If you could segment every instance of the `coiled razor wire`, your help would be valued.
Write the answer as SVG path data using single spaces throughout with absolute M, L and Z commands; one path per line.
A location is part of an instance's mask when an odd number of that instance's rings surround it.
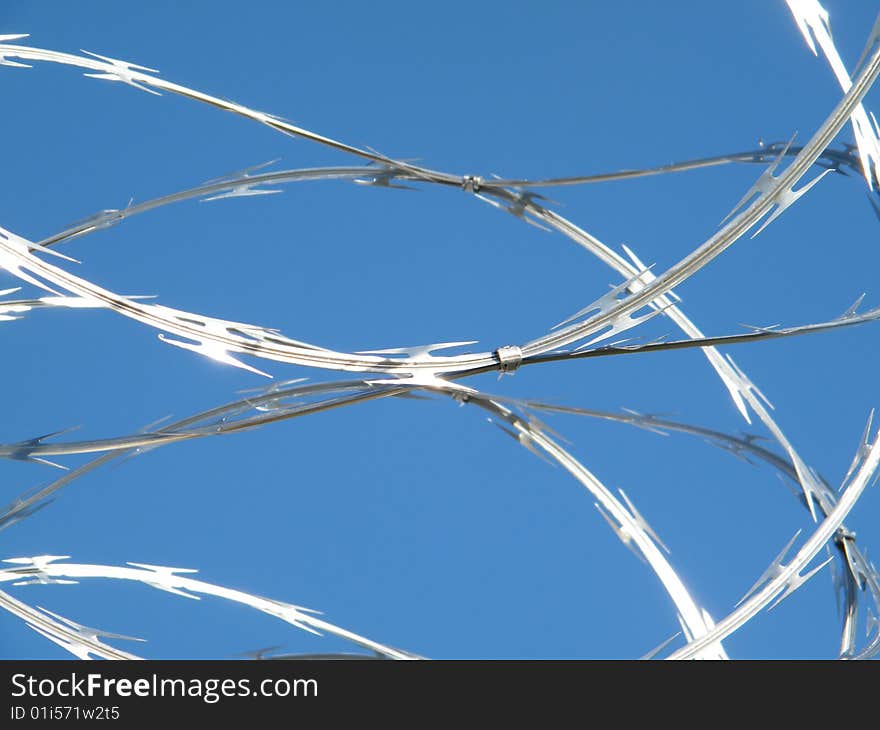
M 257 172 L 263 165 L 125 209 L 106 209 L 40 242 L 0 228 L 0 268 L 49 294 L 39 298 L 0 301 L 0 321 L 40 307 L 106 308 L 159 330 L 163 341 L 260 374 L 267 374 L 238 359 L 241 355 L 323 369 L 381 374 L 384 378 L 269 389 L 261 395 L 136 435 L 88 442 L 48 443 L 46 437 L 0 446 L 0 457 L 40 461 L 51 455 L 107 451 L 104 455 L 60 478 L 47 488 L 21 496 L 0 515 L 0 530 L 36 512 L 60 487 L 110 460 L 178 441 L 245 430 L 276 421 L 383 397 L 404 396 L 418 390 L 445 395 L 488 411 L 495 423 L 524 446 L 564 467 L 594 495 L 597 507 L 623 542 L 648 562 L 676 606 L 688 644 L 672 657 L 726 658 L 720 642 L 774 600 L 783 600 L 826 564 L 802 574 L 820 550 L 833 540 L 843 566 L 836 583 L 847 601 L 840 656 L 866 658 L 880 650 L 880 634 L 858 651 L 854 639 L 858 591 L 869 590 L 877 611 L 880 578 L 842 522 L 878 468 L 878 439 L 869 440 L 870 421 L 839 496 L 799 455 L 765 407 L 770 404 L 737 365 L 714 349 L 718 345 L 796 335 L 867 322 L 880 317 L 880 309 L 858 314 L 857 303 L 841 317 L 824 323 L 708 338 L 682 313 L 673 290 L 761 222 L 756 235 L 831 171 L 860 170 L 872 191 L 880 176 L 880 129 L 860 103 L 880 72 L 880 45 L 874 31 L 868 40 L 854 80 L 849 77 L 831 38 L 827 13 L 816 0 L 786 0 L 812 52 L 819 44 L 845 94 L 806 145 L 775 143 L 746 152 L 621 173 L 540 180 L 506 180 L 438 172 L 322 136 L 274 116 L 155 77 L 153 69 L 86 52 L 81 56 L 10 43 L 26 36 L 0 36 L 0 65 L 25 66 L 21 61 L 43 61 L 84 68 L 90 77 L 121 82 L 150 93 L 170 92 L 250 118 L 283 133 L 307 139 L 370 161 L 368 166 Z M 279 192 L 264 185 L 331 178 L 382 187 L 404 187 L 400 181 L 456 187 L 535 226 L 557 230 L 624 276 L 623 283 L 536 339 L 476 353 L 437 355 L 433 353 L 474 344 L 468 341 L 341 353 L 287 337 L 275 330 L 182 311 L 105 289 L 35 255 L 48 254 L 74 261 L 54 249 L 56 245 L 116 224 L 133 215 L 194 197 L 206 201 Z M 767 584 L 731 614 L 717 623 L 696 603 L 661 552 L 662 542 L 623 491 L 620 500 L 554 439 L 532 410 L 566 411 L 626 422 L 653 430 L 668 429 L 700 434 L 740 456 L 748 453 L 772 464 L 797 485 L 800 497 L 819 526 L 787 565 L 780 554 L 756 585 Z M 483 372 L 513 373 L 524 364 L 700 346 L 748 423 L 751 409 L 783 449 L 784 457 L 741 439 L 648 416 L 623 416 L 488 396 L 454 381 Z M 546 198 L 523 188 L 586 183 L 695 169 L 730 162 L 767 162 L 772 163 L 734 209 L 721 229 L 673 266 L 657 276 L 626 246 L 624 258 L 541 202 Z M 2 593 L 0 604 L 76 655 L 134 658 L 99 641 L 100 633 L 44 610 L 40 613 Z M 0 580 L 26 572 L 37 582 L 65 582 L 70 576 L 126 578 L 156 585 L 180 579 L 172 569 L 135 565 L 144 571 L 174 578 L 146 580 L 107 566 L 75 566 L 41 556 L 10 560 L 27 567 L 0 572 Z M 626 340 L 607 341 L 662 313 L 691 339 L 635 345 Z M 387 658 L 418 658 L 321 622 L 321 627 Z M 848 120 L 852 122 L 856 145 L 833 151 L 828 146 Z M 795 191 L 795 187 L 814 164 L 827 169 Z M 787 156 L 793 160 L 779 175 L 775 171 Z M 291 624 L 315 627 L 299 617 Z M 869 608 L 869 628 L 878 628 Z

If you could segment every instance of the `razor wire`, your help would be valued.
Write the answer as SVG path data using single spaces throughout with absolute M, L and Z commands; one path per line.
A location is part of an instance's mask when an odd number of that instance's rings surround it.
M 825 11 L 815 0 L 788 0 L 788 5 L 814 54 L 818 42 L 843 90 L 844 97 L 805 145 L 775 143 L 750 151 L 634 171 L 544 180 L 493 179 L 431 170 L 341 142 L 294 125 L 285 120 L 154 76 L 155 70 L 91 53 L 81 56 L 9 43 L 25 36 L 0 36 L 0 64 L 22 67 L 21 61 L 43 61 L 87 69 L 87 76 L 124 83 L 150 93 L 170 92 L 243 116 L 288 135 L 297 136 L 366 159 L 371 165 L 257 173 L 259 166 L 141 204 L 103 210 L 46 239 L 34 241 L 0 228 L 0 268 L 49 294 L 39 298 L 0 301 L 0 320 L 13 318 L 32 309 L 57 307 L 104 308 L 157 329 L 165 342 L 259 374 L 266 374 L 238 358 L 243 356 L 327 370 L 376 373 L 386 378 L 271 389 L 256 397 L 138 435 L 64 445 L 46 443 L 46 436 L 0 447 L 0 457 L 45 461 L 48 455 L 109 451 L 106 455 L 57 480 L 54 487 L 18 499 L 0 517 L 1 528 L 35 513 L 57 489 L 109 460 L 173 442 L 255 428 L 271 422 L 383 397 L 409 396 L 416 390 L 439 393 L 486 409 L 520 444 L 559 463 L 596 496 L 598 509 L 624 543 L 646 559 L 676 605 L 689 644 L 672 656 L 725 657 L 720 641 L 753 617 L 781 592 L 786 596 L 809 578 L 800 573 L 832 538 L 849 570 L 840 584 L 850 597 L 867 588 L 875 601 L 880 593 L 877 573 L 855 546 L 842 522 L 877 469 L 878 440 L 868 443 L 868 429 L 844 484 L 856 472 L 842 498 L 802 459 L 765 407 L 769 402 L 732 359 L 721 356 L 716 346 L 805 334 L 874 320 L 880 309 L 858 314 L 856 306 L 829 322 L 781 329 L 759 328 L 748 334 L 707 337 L 685 316 L 673 291 L 763 220 L 754 237 L 831 171 L 860 170 L 873 191 L 880 162 L 880 130 L 860 102 L 880 73 L 880 48 L 871 35 L 853 81 L 834 48 Z M 332 179 L 383 187 L 399 187 L 401 182 L 454 186 L 531 224 L 557 230 L 624 276 L 623 283 L 536 339 L 483 352 L 437 356 L 433 353 L 474 344 L 466 341 L 341 353 L 287 337 L 276 330 L 142 302 L 145 297 L 123 296 L 47 262 L 36 254 L 51 254 L 75 262 L 53 246 L 119 223 L 133 215 L 189 199 L 213 200 L 278 192 L 264 185 Z M 694 602 L 658 548 L 662 543 L 624 493 L 619 501 L 587 469 L 556 442 L 529 409 L 542 407 L 534 402 L 515 402 L 522 416 L 497 399 L 453 382 L 486 371 L 511 373 L 526 364 L 699 346 L 747 421 L 752 410 L 782 448 L 784 457 L 755 446 L 751 441 L 715 434 L 709 439 L 739 454 L 754 453 L 793 479 L 818 528 L 788 566 L 775 561 L 768 570 L 769 586 L 718 624 Z M 586 183 L 688 170 L 732 162 L 772 162 L 728 217 L 722 228 L 658 276 L 625 246 L 626 259 L 547 206 L 543 197 L 523 188 Z M 660 314 L 670 318 L 690 339 L 641 345 L 609 340 Z M 877 638 L 859 653 L 855 648 L 852 631 L 855 598 L 849 598 L 840 655 L 865 657 L 876 652 Z M 853 125 L 856 144 L 838 152 L 828 147 L 848 121 Z M 638 426 L 688 430 L 640 415 L 628 421 Z M 44 613 L 40 631 L 53 640 L 70 641 L 49 626 Z M 827 168 L 810 182 L 794 189 L 813 165 Z M 328 395 L 323 399 L 279 407 L 284 399 Z M 793 160 L 780 174 L 773 174 L 787 156 Z M 585 409 L 555 408 L 589 415 Z

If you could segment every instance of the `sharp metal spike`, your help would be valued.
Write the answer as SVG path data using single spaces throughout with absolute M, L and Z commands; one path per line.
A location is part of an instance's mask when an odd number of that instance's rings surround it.
M 633 541 L 632 537 L 623 525 L 618 525 L 616 521 L 611 518 L 598 502 L 594 502 L 595 507 L 605 520 L 618 538 L 643 564 L 648 565 L 647 561 Z
M 783 594 L 772 604 L 768 607 L 768 611 L 772 610 L 832 561 L 834 558 L 829 558 L 804 576 L 798 575 L 794 575 L 789 581 Z
M 253 187 L 261 183 L 245 183 L 235 186 L 232 190 L 207 197 L 201 199 L 200 202 L 208 202 L 227 198 L 248 197 L 275 194 L 283 192 L 281 189 L 268 189 Z
M 661 539 L 645 519 L 635 507 L 621 487 L 618 490 L 626 503 L 636 523 L 641 527 L 643 531 L 650 535 L 654 540 L 667 554 L 671 554 L 670 550 Z
M 784 190 L 777 194 L 775 199 L 776 207 L 765 221 L 751 237 L 754 238 L 763 231 L 766 227 L 789 207 L 827 175 L 832 170 L 825 170 L 808 183 L 796 191 L 790 190 Z
M 848 481 L 850 477 L 867 456 L 870 449 L 870 442 L 869 437 L 875 410 L 872 408 L 860 441 L 852 462 L 842 481 L 840 489 L 842 490 Z
M 477 344 L 477 341 L 462 341 L 460 342 L 450 342 L 438 343 L 408 347 L 392 348 L 360 351 L 356 354 L 361 354 L 384 355 L 388 354 L 397 355 L 404 355 L 412 359 L 422 359 L 432 357 L 432 353 L 441 350 Z
M 254 165 L 214 178 L 205 181 L 205 184 L 219 183 L 224 182 L 231 182 L 239 179 L 252 177 L 252 173 L 275 164 L 281 159 L 276 157 L 275 159 Z
M 771 564 L 735 605 L 738 606 L 748 598 L 763 584 L 780 574 L 783 567 L 783 560 L 801 533 L 800 528 L 780 552 L 774 559 Z
M 197 343 L 190 343 L 173 339 L 161 333 L 157 337 L 164 342 L 185 349 L 192 351 L 221 363 L 231 365 L 268 378 L 273 376 L 241 361 L 230 355 L 222 345 L 210 341 Z
M 617 285 L 612 285 L 611 290 L 587 306 L 553 326 L 550 330 L 555 330 L 576 320 L 593 311 L 597 311 L 600 313 L 608 312 L 622 300 L 630 290 L 630 288 L 635 282 L 640 280 L 645 273 L 650 271 L 650 266 L 638 272 L 635 276 Z
M 751 186 L 747 192 L 721 222 L 722 225 L 739 212 L 740 209 L 756 194 L 764 195 L 770 191 L 776 178 L 773 174 L 787 153 L 797 134 L 796 132 L 782 149 L 779 154 L 761 174 L 756 182 Z
M 678 637 L 682 635 L 680 630 L 665 640 L 653 649 L 648 652 L 639 658 L 642 660 L 651 660 L 673 642 Z

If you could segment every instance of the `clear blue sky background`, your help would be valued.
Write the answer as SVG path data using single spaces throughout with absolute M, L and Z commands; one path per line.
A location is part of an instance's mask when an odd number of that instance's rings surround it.
M 616 541 L 582 487 L 487 425 L 482 412 L 445 402 L 383 401 L 271 426 L 252 433 L 169 446 L 76 481 L 49 508 L 0 534 L 1 555 L 70 554 L 76 561 L 117 564 L 132 561 L 199 568 L 204 579 L 325 611 L 328 621 L 432 658 L 636 658 L 678 630 L 674 609 L 650 572 Z M 318 132 L 451 172 L 539 177 L 600 172 L 753 148 L 759 138 L 807 140 L 841 96 L 828 67 L 808 51 L 783 1 L 550 3 L 26 2 L 6 0 L 0 8 L 0 33 L 29 32 L 33 46 L 75 52 L 81 48 L 160 69 L 163 77 L 282 116 Z M 408 192 L 323 182 L 288 186 L 284 194 L 168 207 L 75 242 L 64 249 L 84 262 L 76 272 L 121 293 L 156 294 L 169 306 L 280 328 L 289 336 L 340 349 L 365 349 L 451 340 L 479 340 L 486 349 L 532 339 L 618 282 L 617 276 L 566 239 L 535 229 L 454 190 Z M 0 67 L 2 166 L 0 225 L 37 240 L 90 213 L 174 191 L 279 156 L 279 169 L 348 163 L 354 159 L 193 102 L 81 77 L 76 69 L 40 64 L 30 70 Z M 550 423 L 572 441 L 572 451 L 611 488 L 623 487 L 672 550 L 672 563 L 714 617 L 723 617 L 798 528 L 810 529 L 809 517 L 769 468 L 749 466 L 691 436 L 661 437 L 629 427 L 558 415 Z M 79 425 L 76 439 L 126 434 L 170 413 L 180 417 L 235 399 L 237 390 L 262 385 L 263 379 L 159 343 L 156 332 L 105 311 L 48 311 L 2 325 L 3 442 Z M 755 239 L 744 239 L 680 289 L 684 309 L 709 334 L 736 332 L 741 324 L 807 323 L 837 316 L 864 290 L 868 307 L 880 304 L 880 231 L 859 179 L 833 175 Z M 842 332 L 728 350 L 776 405 L 779 422 L 809 462 L 837 484 L 850 462 L 870 407 L 879 405 L 877 324 Z M 279 643 L 292 652 L 339 650 L 344 644 L 211 599 L 197 603 L 138 585 L 96 583 L 9 589 L 18 597 L 90 625 L 149 638 L 139 649 L 148 657 L 218 658 Z M 613 247 L 625 243 L 661 271 L 706 238 L 761 171 L 745 165 L 551 192 L 563 213 Z M 698 351 L 536 366 L 509 378 L 471 381 L 488 390 L 589 408 L 671 412 L 683 420 L 733 432 L 745 427 L 723 387 Z M 733 657 L 833 657 L 839 644 L 839 625 L 828 571 L 772 612 L 762 616 L 726 642 Z M 828 1 L 836 41 L 852 66 L 875 18 L 876 2 Z M 9 615 L 1 615 L 0 656 L 61 657 L 64 653 Z M 40 464 L 3 463 L 2 502 L 58 475 Z M 848 522 L 868 549 L 880 550 L 880 494 L 868 492 Z M 256 361 L 279 379 L 327 374 Z M 655 319 L 646 333 L 675 333 L 671 324 Z M 880 111 L 876 90 L 866 104 Z

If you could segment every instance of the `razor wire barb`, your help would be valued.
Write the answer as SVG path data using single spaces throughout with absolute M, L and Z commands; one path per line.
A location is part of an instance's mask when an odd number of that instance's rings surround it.
M 482 410 L 494 425 L 539 457 L 561 467 L 591 493 L 597 511 L 621 541 L 651 568 L 675 607 L 686 643 L 670 653 L 671 658 L 728 658 L 722 640 L 789 595 L 830 562 L 835 561 L 835 586 L 844 603 L 839 657 L 868 659 L 880 652 L 880 575 L 843 522 L 880 467 L 880 433 L 872 436 L 870 419 L 838 491 L 799 454 L 770 412 L 770 401 L 720 347 L 823 332 L 880 320 L 880 307 L 859 312 L 863 295 L 841 315 L 820 323 L 751 328 L 745 333 L 706 336 L 683 311 L 674 290 L 749 232 L 756 236 L 831 172 L 863 176 L 871 204 L 880 217 L 880 127 L 861 102 L 880 74 L 880 44 L 873 31 L 851 78 L 834 45 L 826 12 L 816 0 L 787 0 L 788 8 L 814 55 L 821 50 L 844 94 L 807 142 L 761 142 L 756 149 L 619 172 L 541 179 L 502 178 L 434 170 L 327 137 L 272 115 L 163 79 L 153 69 L 85 51 L 78 55 L 24 45 L 25 35 L 0 35 L 0 65 L 22 68 L 45 62 L 84 69 L 87 77 L 122 83 L 154 95 L 175 94 L 249 119 L 279 132 L 350 154 L 367 164 L 275 170 L 267 162 L 144 202 L 101 210 L 39 241 L 0 227 L 0 268 L 43 295 L 19 294 L 20 287 L 0 291 L 0 321 L 14 320 L 41 308 L 106 309 L 159 331 L 159 340 L 259 375 L 272 376 L 241 358 L 366 375 L 348 380 L 276 382 L 236 400 L 177 421 L 103 439 L 58 441 L 61 432 L 0 445 L 0 457 L 60 468 L 66 472 L 45 487 L 25 491 L 0 512 L 0 531 L 32 517 L 73 481 L 110 462 L 183 441 L 227 435 L 383 398 L 450 399 Z M 118 226 L 134 216 L 188 200 L 205 202 L 278 193 L 283 185 L 313 181 L 339 181 L 380 188 L 451 187 L 535 227 L 560 233 L 623 277 L 609 292 L 533 339 L 475 352 L 436 354 L 477 344 L 467 341 L 344 352 L 291 338 L 274 329 L 177 309 L 150 301 L 152 296 L 123 295 L 70 272 L 77 262 L 60 247 L 97 231 Z M 782 562 L 799 537 L 792 538 L 737 607 L 717 621 L 694 598 L 671 564 L 663 541 L 623 490 L 616 496 L 561 443 L 564 439 L 538 417 L 538 413 L 568 414 L 624 423 L 659 434 L 674 432 L 698 436 L 740 458 L 765 462 L 787 480 L 814 523 L 811 534 L 787 563 Z M 482 373 L 512 374 L 523 367 L 591 358 L 650 353 L 699 347 L 748 424 L 757 417 L 776 445 L 760 446 L 754 434 L 740 436 L 637 412 L 614 413 L 485 393 L 460 382 Z M 715 233 L 659 275 L 625 245 L 621 255 L 553 208 L 553 203 L 535 190 L 555 186 L 591 184 L 689 171 L 733 163 L 769 165 Z M 335 635 L 370 653 L 338 656 L 419 660 L 420 655 L 377 642 L 318 618 L 308 609 L 189 578 L 192 570 L 134 563 L 124 567 L 69 563 L 66 556 L 7 557 L 0 582 L 68 584 L 89 578 L 134 581 L 187 598 L 210 596 L 244 604 L 309 632 Z M 133 638 L 94 629 L 0 591 L 0 606 L 78 658 L 138 659 L 102 640 Z M 641 342 L 629 331 L 661 314 L 680 328 L 686 339 Z M 102 454 L 72 471 L 50 459 L 76 454 Z M 861 597 L 866 595 L 868 640 L 859 646 L 856 631 Z M 831 145 L 848 123 L 852 125 L 855 144 Z M 808 566 L 824 548 L 829 559 L 808 571 Z M 823 170 L 807 182 L 802 181 L 814 166 Z M 48 263 L 47 254 L 67 264 Z

